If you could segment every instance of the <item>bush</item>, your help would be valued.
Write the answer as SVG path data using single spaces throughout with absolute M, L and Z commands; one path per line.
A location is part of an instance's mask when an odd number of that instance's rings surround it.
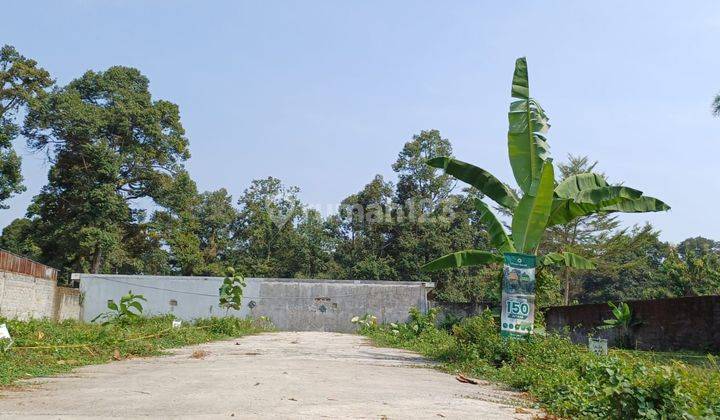
M 446 369 L 506 383 L 516 389 L 528 392 L 549 412 L 557 416 L 587 418 L 644 418 L 651 419 L 668 418 L 715 418 L 720 416 L 720 374 L 714 358 L 710 357 L 713 368 L 707 369 L 690 366 L 680 362 L 659 363 L 624 352 L 614 352 L 608 356 L 598 356 L 587 351 L 585 347 L 573 344 L 565 337 L 554 335 L 535 335 L 522 339 L 505 339 L 500 336 L 497 323 L 490 312 L 487 311 L 479 316 L 465 319 L 453 327 L 451 333 L 425 324 L 419 334 L 397 333 L 393 331 L 414 331 L 418 321 L 414 315 L 408 324 L 395 326 L 378 326 L 365 333 L 381 344 L 391 345 L 419 351 L 430 357 L 443 361 Z

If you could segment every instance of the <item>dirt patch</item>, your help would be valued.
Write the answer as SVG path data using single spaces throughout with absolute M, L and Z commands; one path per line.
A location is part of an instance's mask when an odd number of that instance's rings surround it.
M 209 352 L 203 349 L 198 349 L 193 351 L 190 357 L 196 359 L 202 359 L 209 355 Z

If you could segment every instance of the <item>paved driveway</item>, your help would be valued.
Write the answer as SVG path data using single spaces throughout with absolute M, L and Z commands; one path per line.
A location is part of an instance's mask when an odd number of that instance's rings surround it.
M 31 385 L 19 391 L 5 391 L 0 399 L 0 417 L 65 418 L 111 417 L 128 418 L 152 417 L 219 418 L 325 418 L 414 419 L 469 418 L 478 419 L 531 418 L 529 411 L 514 408 L 512 402 L 516 395 L 489 385 L 462 384 L 452 376 L 433 369 L 426 359 L 407 351 L 374 347 L 363 337 L 345 334 L 310 332 L 282 332 L 249 336 L 236 340 L 210 343 L 176 350 L 169 356 L 129 360 L 79 368 L 70 374 L 31 381 Z

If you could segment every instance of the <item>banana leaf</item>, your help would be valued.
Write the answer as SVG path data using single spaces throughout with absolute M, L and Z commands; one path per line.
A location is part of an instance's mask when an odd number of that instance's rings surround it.
M 518 205 L 513 216 L 512 223 L 512 236 L 515 247 L 519 252 L 528 253 L 536 248 L 546 228 L 551 213 L 553 201 L 554 179 L 554 171 L 551 158 L 544 163 L 540 176 L 533 184 L 531 190 L 523 196 Z
M 555 193 L 558 197 L 565 198 L 571 198 L 581 191 L 594 189 L 598 188 L 607 187 L 608 185 L 602 175 L 591 173 L 584 173 L 580 174 L 569 176 L 557 185 L 555 189 Z
M 468 183 L 493 200 L 502 206 L 512 210 L 517 206 L 518 200 L 514 193 L 510 188 L 488 172 L 471 164 L 449 157 L 437 157 L 427 161 L 427 164 L 436 168 L 442 169 L 448 174 L 461 181 Z
M 647 196 L 642 196 L 635 199 L 622 199 L 610 204 L 577 203 L 573 199 L 555 198 L 553 201 L 550 216 L 548 223 L 548 227 L 567 223 L 579 217 L 587 216 L 593 214 L 603 214 L 619 212 L 632 213 L 657 212 L 669 210 L 670 206 L 658 199 Z
M 507 235 L 503 226 L 489 208 L 482 200 L 474 199 L 474 204 L 476 208 L 480 213 L 480 219 L 487 229 L 490 236 L 490 243 L 499 251 L 503 253 L 516 251 L 511 239 Z
M 486 265 L 493 263 L 502 263 L 503 259 L 502 256 L 485 251 L 473 250 L 466 250 L 449 254 L 429 262 L 421 267 L 422 270 L 427 272 L 431 271 L 435 271 L 452 268 L 458 268 L 462 267 Z
M 575 202 L 583 204 L 596 204 L 601 207 L 605 207 L 623 201 L 639 199 L 642 195 L 642 192 L 628 187 L 618 186 L 609 186 L 605 187 L 579 191 L 573 198 Z
M 534 180 L 539 178 L 545 160 L 549 158 L 549 146 L 544 135 L 549 127 L 548 119 L 544 111 L 537 101 L 529 97 L 529 85 L 526 60 L 524 57 L 516 60 L 515 70 L 512 83 L 511 96 L 519 99 L 511 103 L 509 113 L 508 148 L 510 161 L 516 181 L 523 192 L 528 193 Z
M 592 261 L 581 256 L 570 252 L 564 252 L 560 253 L 552 252 L 547 254 L 540 259 L 540 265 L 545 266 L 562 265 L 567 267 L 581 269 L 593 269 L 597 266 Z
M 602 207 L 600 210 L 607 213 L 614 212 L 636 213 L 643 212 L 657 212 L 670 210 L 671 207 L 659 199 L 647 196 L 643 196 L 634 200 L 623 200 L 614 204 Z

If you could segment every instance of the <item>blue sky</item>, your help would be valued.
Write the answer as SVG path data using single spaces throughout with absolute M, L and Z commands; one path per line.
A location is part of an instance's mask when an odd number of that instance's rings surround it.
M 0 42 L 14 45 L 22 54 L 35 59 L 63 85 L 88 69 L 101 70 L 115 64 L 138 67 L 150 80 L 153 96 L 178 103 L 193 155 L 187 165 L 201 191 L 225 187 L 236 197 L 254 179 L 272 175 L 301 188 L 304 202 L 323 205 L 336 203 L 364 186 L 377 173 L 395 179 L 390 167 L 404 143 L 421 130 L 435 128 L 452 141 L 456 156 L 485 168 L 508 182 L 513 182 L 506 151 L 507 109 L 514 58 L 528 56 L 532 93 L 543 105 L 551 119 L 550 143 L 556 162 L 570 153 L 591 156 L 610 178 L 665 200 L 674 208 L 669 213 L 622 216 L 626 226 L 649 221 L 662 231 L 662 239 L 675 242 L 698 234 L 720 240 L 720 164 L 720 119 L 711 116 L 710 101 L 720 89 L 720 2 L 656 2 L 644 1 L 566 2 L 254 1 L 126 1 L 17 1 L 4 5 Z M 11 209 L 0 211 L 0 226 L 23 215 L 31 198 L 46 181 L 48 166 L 19 141 L 28 191 L 10 201 Z

